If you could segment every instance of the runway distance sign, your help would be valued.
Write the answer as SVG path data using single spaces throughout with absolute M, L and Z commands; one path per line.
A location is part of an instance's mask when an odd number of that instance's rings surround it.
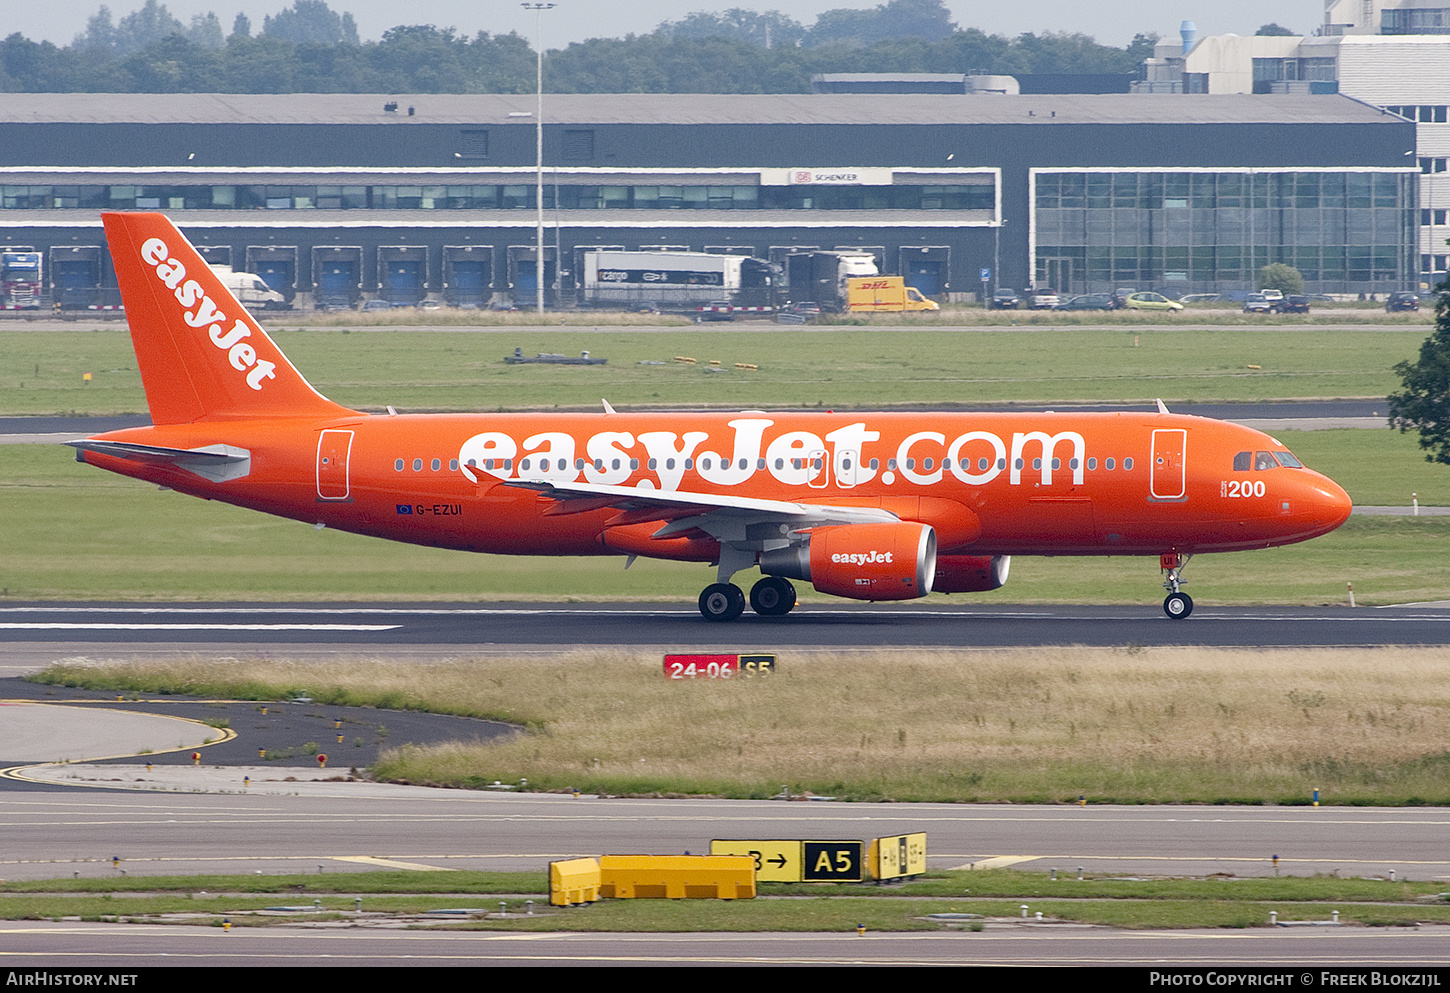
M 905 835 L 873 839 L 868 857 L 868 864 L 874 869 L 874 878 L 880 880 L 920 875 L 926 871 L 926 835 L 924 832 Z
M 756 882 L 798 882 L 802 880 L 802 848 L 804 843 L 799 840 L 711 840 L 710 855 L 744 855 L 755 859 Z
M 727 679 L 743 676 L 749 677 L 771 675 L 776 669 L 776 656 L 767 654 L 733 655 L 714 654 L 710 655 L 664 655 L 664 674 L 666 678 L 676 680 L 701 678 L 714 679 Z

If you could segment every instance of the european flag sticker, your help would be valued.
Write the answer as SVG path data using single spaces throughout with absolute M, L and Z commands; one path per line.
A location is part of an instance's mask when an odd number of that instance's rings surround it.
M 396 513 L 399 515 L 413 515 L 413 509 L 412 505 L 396 505 Z

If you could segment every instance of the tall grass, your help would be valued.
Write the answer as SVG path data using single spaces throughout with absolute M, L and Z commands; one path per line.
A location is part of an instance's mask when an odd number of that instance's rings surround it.
M 659 657 L 603 651 L 544 657 L 458 659 L 433 665 L 372 660 L 325 667 L 295 662 L 240 663 L 164 662 L 108 667 L 101 683 L 140 690 L 150 685 L 212 693 L 275 687 L 277 696 L 303 685 L 315 699 L 340 702 L 378 701 L 518 721 L 530 730 L 502 743 L 404 746 L 383 756 L 375 771 L 380 778 L 468 787 L 527 778 L 532 788 L 638 793 L 768 796 L 787 790 L 857 799 L 1053 802 L 1077 798 L 1117 802 L 1302 803 L 1318 788 L 1325 803 L 1450 803 L 1450 650 L 1439 648 L 1311 650 L 1102 649 L 1060 647 L 1017 650 L 822 653 L 785 656 L 779 674 L 749 681 L 665 680 Z M 71 682 L 96 672 L 57 667 L 44 678 Z

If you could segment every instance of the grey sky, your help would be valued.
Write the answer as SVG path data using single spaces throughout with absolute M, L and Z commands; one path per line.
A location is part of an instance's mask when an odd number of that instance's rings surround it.
M 1271 20 L 1300 33 L 1310 34 L 1322 20 L 1322 0 L 1017 0 L 1011 3 L 974 3 L 946 0 L 958 25 L 1009 36 L 1049 30 L 1086 33 L 1106 45 L 1125 46 L 1137 32 L 1156 32 L 1176 39 L 1181 21 L 1194 20 L 1201 34 L 1249 34 Z M 696 10 L 716 11 L 734 7 L 783 11 L 808 26 L 822 10 L 845 7 L 870 8 L 885 0 L 718 0 L 695 0 L 668 4 L 650 0 L 559 0 L 555 9 L 543 14 L 545 46 L 553 48 L 594 37 L 620 37 L 627 33 L 648 33 L 662 20 L 674 20 Z M 333 10 L 352 12 L 365 41 L 398 24 L 429 24 L 455 27 L 465 34 L 518 32 L 532 38 L 535 17 L 511 0 L 407 0 L 328 0 Z M 21 4 L 18 0 L 0 0 L 0 10 L 6 10 L 0 33 L 19 32 L 33 40 L 67 45 L 101 4 L 101 0 L 48 0 L 44 3 Z M 195 14 L 215 11 L 228 32 L 237 13 L 246 12 L 256 33 L 264 17 L 290 5 L 292 0 L 163 0 L 172 14 L 185 23 Z M 109 0 L 114 20 L 142 6 L 145 0 Z

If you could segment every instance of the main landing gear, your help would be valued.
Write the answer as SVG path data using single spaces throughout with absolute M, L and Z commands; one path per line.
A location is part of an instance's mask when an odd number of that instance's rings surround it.
M 792 584 L 786 579 L 776 576 L 765 576 L 752 587 L 749 598 L 752 610 L 763 616 L 782 616 L 788 613 L 796 606 L 797 600 L 796 592 Z
M 1165 576 L 1163 587 L 1169 592 L 1163 603 L 1164 612 L 1170 619 L 1179 620 L 1186 618 L 1192 613 L 1193 607 L 1192 597 L 1180 590 L 1182 584 L 1181 573 L 1192 556 L 1181 556 L 1176 553 L 1165 553 L 1160 556 L 1160 570 Z
M 752 610 L 762 616 L 781 616 L 791 611 L 797 604 L 796 590 L 789 581 L 781 577 L 765 576 L 752 587 L 749 599 Z M 733 621 L 741 616 L 744 610 L 746 599 L 740 588 L 731 583 L 714 583 L 704 589 L 699 598 L 699 610 L 706 620 L 717 622 Z

